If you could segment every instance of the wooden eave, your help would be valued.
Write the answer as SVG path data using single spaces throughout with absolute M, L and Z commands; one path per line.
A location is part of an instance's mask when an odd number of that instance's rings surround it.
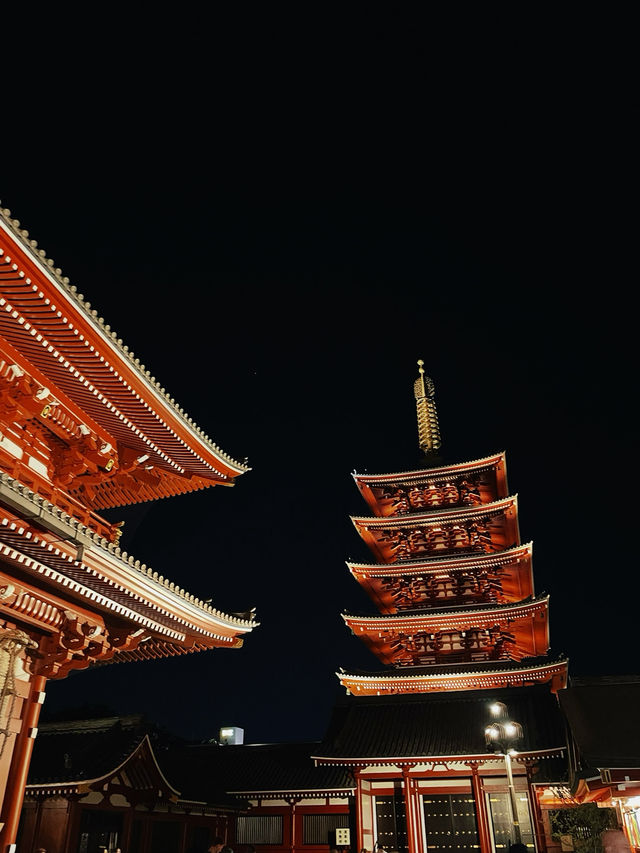
M 495 765 L 500 763 L 503 767 L 503 760 L 494 753 L 474 753 L 468 752 L 458 754 L 454 753 L 431 755 L 362 756 L 358 757 L 323 756 L 319 755 L 309 756 L 319 765 L 351 766 L 355 767 L 378 766 L 411 767 L 418 765 L 441 765 L 445 764 L 462 765 L 461 769 L 465 777 L 469 775 L 468 762 L 481 765 L 486 764 Z M 551 748 L 518 752 L 518 759 L 522 761 L 538 759 L 544 759 L 564 756 L 567 746 L 561 745 Z
M 412 675 L 405 672 L 394 672 L 387 675 L 374 674 L 364 675 L 341 672 L 336 673 L 341 685 L 353 695 L 389 695 L 411 693 L 443 692 L 482 689 L 495 689 L 551 682 L 551 688 L 553 692 L 566 687 L 568 675 L 568 659 L 540 665 L 511 668 L 500 661 L 483 671 L 443 671 L 426 674 Z
M 46 378 L 47 386 L 57 398 L 74 405 L 89 419 L 117 440 L 143 454 L 147 453 L 156 464 L 187 479 L 193 477 L 202 479 L 200 487 L 218 482 L 228 484 L 250 468 L 228 456 L 201 431 L 102 320 L 44 255 L 6 210 L 0 212 L 0 333 Z
M 587 779 L 583 778 L 579 780 L 575 791 L 573 795 L 574 800 L 581 804 L 588 803 L 607 803 L 613 796 L 620 796 L 616 786 L 604 781 L 598 776 Z M 625 791 L 623 796 L 636 796 L 636 791 L 632 786 L 631 793 L 627 793 L 627 786 L 625 786 Z
M 264 800 L 273 799 L 282 799 L 290 796 L 303 799 L 332 796 L 335 797 L 343 797 L 353 795 L 356 790 L 354 786 L 339 787 L 301 788 L 303 789 L 287 788 L 274 790 L 270 789 L 254 789 L 230 790 L 226 792 L 230 795 L 245 798 L 259 798 Z
M 434 468 L 427 468 L 409 471 L 373 475 L 352 473 L 356 485 L 373 512 L 377 515 L 381 513 L 380 504 L 373 490 L 374 487 L 426 484 L 460 476 L 473 474 L 492 469 L 496 471 L 496 481 L 499 497 L 507 497 L 508 491 L 506 472 L 506 453 L 502 451 L 487 457 L 462 463 Z
M 393 563 L 397 560 L 388 547 L 380 539 L 387 531 L 402 530 L 434 529 L 503 516 L 505 520 L 505 538 L 511 543 L 507 547 L 520 544 L 517 510 L 517 494 L 488 504 L 460 509 L 439 510 L 389 517 L 363 516 L 351 516 L 351 520 L 360 536 L 381 563 Z
M 17 578 L 21 576 L 39 589 L 62 593 L 60 611 L 71 599 L 108 618 L 124 620 L 172 643 L 191 645 L 195 642 L 205 647 L 223 646 L 234 647 L 241 643 L 240 637 L 257 626 L 257 622 L 225 614 L 184 591 L 111 543 L 104 545 L 95 537 L 84 536 L 85 542 L 79 550 L 79 542 L 65 541 L 51 532 L 43 530 L 0 507 L 0 555 L 3 563 L 13 566 L 12 575 Z M 13 615 L 20 615 L 18 607 Z
M 529 542 L 518 546 L 493 553 L 485 553 L 469 556 L 457 556 L 416 561 L 406 561 L 401 564 L 360 563 L 351 561 L 345 561 L 353 575 L 364 575 L 372 577 L 395 577 L 407 575 L 431 573 L 436 574 L 458 570 L 465 570 L 482 569 L 488 566 L 497 566 L 506 565 L 513 561 L 521 561 L 530 562 L 532 557 L 533 543 Z
M 76 446 L 86 434 L 107 450 L 100 457 L 103 467 L 118 456 L 118 450 L 124 450 L 130 457 L 128 463 L 137 457 L 146 461 L 139 467 L 136 459 L 132 472 L 126 466 L 124 472 L 114 467 L 110 475 L 103 472 L 104 481 L 91 484 L 91 497 L 83 492 L 83 477 L 78 478 L 74 484 L 61 488 L 51 479 L 47 466 L 37 460 L 35 467 L 29 467 L 33 460 L 33 454 L 14 442 L 10 433 L 0 439 L 0 450 L 6 467 L 45 496 L 64 506 L 73 506 L 77 516 L 83 518 L 92 517 L 94 529 L 113 532 L 111 525 L 93 511 L 178 495 L 214 485 L 214 479 L 188 475 L 166 466 L 166 460 L 157 455 L 150 447 L 123 445 L 70 399 L 8 341 L 0 336 L 0 382 L 18 371 L 39 389 L 43 397 L 40 408 L 48 403 L 50 411 L 46 416 L 34 414 L 33 419 L 39 426 L 51 431 L 56 438 Z M 14 447 L 13 453 L 6 450 L 7 439 Z M 147 465 L 154 469 L 151 476 L 146 469 Z M 19 430 L 13 432 L 13 438 L 18 439 Z M 0 307 L 0 326 L 3 319 Z M 87 508 L 88 499 L 93 509 Z M 221 480 L 220 484 L 231 485 Z
M 454 630 L 467 630 L 473 627 L 479 627 L 528 618 L 542 613 L 546 615 L 548 611 L 549 595 L 545 594 L 529 600 L 512 604 L 507 604 L 453 608 L 441 608 L 410 614 L 395 614 L 380 616 L 356 616 L 342 613 L 343 618 L 349 627 L 363 631 L 405 630 L 409 631 L 428 630 L 432 632 Z
M 427 576 L 466 574 L 504 568 L 505 574 L 503 581 L 502 600 L 514 602 L 527 598 L 534 594 L 532 566 L 532 542 L 495 553 L 484 553 L 468 557 L 464 556 L 416 561 L 408 561 L 390 564 L 366 564 L 347 561 L 347 565 L 354 578 L 368 593 L 383 613 L 392 613 L 397 611 L 397 606 L 390 592 L 385 587 L 386 583 L 395 579 L 405 578 L 409 579 Z
M 539 597 L 515 604 L 435 609 L 412 614 L 397 614 L 374 617 L 360 617 L 342 613 L 344 622 L 358 638 L 362 640 L 382 662 L 390 664 L 394 663 L 393 641 L 400 634 L 411 636 L 419 633 L 436 634 L 442 632 L 456 632 L 472 630 L 487 630 L 499 625 L 515 634 L 515 659 L 546 654 L 549 648 L 548 608 L 549 595 Z

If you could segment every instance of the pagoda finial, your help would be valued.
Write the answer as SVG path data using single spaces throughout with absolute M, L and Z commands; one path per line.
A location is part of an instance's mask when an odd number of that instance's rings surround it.
M 436 452 L 441 446 L 441 441 L 435 402 L 435 387 L 431 378 L 425 375 L 423 359 L 419 359 L 417 363 L 419 368 L 419 375 L 414 384 L 414 392 L 416 403 L 419 439 L 419 446 L 425 454 Z

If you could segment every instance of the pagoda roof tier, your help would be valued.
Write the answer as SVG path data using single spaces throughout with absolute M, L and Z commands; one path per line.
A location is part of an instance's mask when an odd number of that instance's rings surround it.
M 395 615 L 375 616 L 357 616 L 343 614 L 344 621 L 356 636 L 360 638 L 383 663 L 401 666 L 509 658 L 515 660 L 548 653 L 549 644 L 548 609 L 549 595 L 542 595 L 515 604 L 481 605 L 453 608 L 437 608 Z
M 508 495 L 505 451 L 484 458 L 458 464 L 387 474 L 370 475 L 353 473 L 355 483 L 374 514 L 381 517 L 394 516 L 405 512 L 422 511 L 428 507 L 459 506 L 489 503 Z M 457 488 L 463 481 L 468 485 L 463 489 Z
M 496 553 L 482 553 L 472 556 L 464 556 L 387 564 L 365 564 L 346 561 L 351 573 L 369 595 L 382 613 L 394 613 L 404 609 L 425 606 L 468 604 L 474 601 L 514 602 L 523 600 L 534 594 L 532 570 L 532 542 Z
M 383 563 L 393 563 L 420 558 L 439 558 L 456 554 L 463 555 L 486 552 L 498 552 L 520 544 L 517 514 L 517 496 L 512 496 L 482 506 L 459 509 L 448 509 L 388 518 L 352 516 L 351 520 L 359 534 L 376 557 Z
M 231 458 L 206 436 L 90 305 L 67 280 L 6 209 L 0 211 L 0 334 L 11 348 L 4 357 L 13 378 L 26 374 L 38 404 L 33 417 L 46 428 L 66 430 L 71 442 L 88 438 L 97 442 L 98 453 L 104 452 L 117 487 L 96 488 L 95 507 L 108 507 L 162 497 L 216 484 L 232 484 L 235 477 L 249 470 L 248 466 Z
M 10 485 L 14 485 L 16 510 L 22 510 L 22 516 L 0 506 L 0 612 L 5 618 L 63 636 L 78 631 L 69 627 L 70 621 L 84 626 L 80 632 L 95 640 L 121 638 L 109 648 L 114 653 L 107 656 L 97 654 L 94 662 L 160 657 L 217 647 L 235 648 L 242 645 L 242 637 L 258 625 L 251 613 L 241 615 L 227 614 L 191 595 L 105 539 L 96 535 L 22 486 L 8 483 L 8 475 L 0 475 L 0 487 L 4 504 L 11 503 Z M 33 524 L 24 519 L 24 505 L 31 502 Z M 2 571 L 4 566 L 9 570 L 6 577 Z
M 551 660 L 546 655 L 517 661 L 504 660 L 498 661 L 486 661 L 446 666 L 426 667 L 409 667 L 393 672 L 388 671 L 372 673 L 339 671 L 336 675 L 347 692 L 357 696 L 442 692 L 465 690 L 498 689 L 505 687 L 518 687 L 549 683 L 551 690 L 555 692 L 566 687 L 568 675 L 568 659 L 563 656 Z

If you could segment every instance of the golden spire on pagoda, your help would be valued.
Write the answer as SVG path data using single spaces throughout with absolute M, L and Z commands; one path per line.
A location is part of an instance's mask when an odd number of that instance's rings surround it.
M 425 375 L 423 359 L 419 359 L 417 363 L 419 367 L 419 376 L 414 383 L 414 392 L 416 403 L 419 439 L 419 446 L 425 454 L 433 453 L 441 447 L 441 441 L 435 399 L 435 387 L 431 378 Z

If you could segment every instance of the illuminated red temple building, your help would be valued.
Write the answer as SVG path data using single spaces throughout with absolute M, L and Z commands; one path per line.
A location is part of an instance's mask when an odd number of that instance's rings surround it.
M 48 679 L 62 679 L 71 671 L 99 664 L 146 660 L 218 648 L 238 648 L 257 622 L 221 612 L 119 548 L 120 527 L 108 522 L 100 513 L 114 507 L 178 495 L 217 485 L 229 486 L 249 468 L 229 457 L 195 424 L 31 238 L 5 208 L 0 216 L 0 850 L 10 850 L 14 844 L 30 759 Z M 42 847 L 61 850 L 53 828 L 41 823 Z
M 348 563 L 349 570 L 379 610 L 375 616 L 343 614 L 345 623 L 386 668 L 374 672 L 340 671 L 338 677 L 350 696 L 335 711 L 330 731 L 315 761 L 349 766 L 357 779 L 357 849 L 385 848 L 416 853 L 423 850 L 500 852 L 518 840 L 541 852 L 551 844 L 551 833 L 543 809 L 552 781 L 566 771 L 566 738 L 555 694 L 567 684 L 567 659 L 549 655 L 549 596 L 535 592 L 532 568 L 532 544 L 520 542 L 517 498 L 509 493 L 504 452 L 460 464 L 445 464 L 439 455 L 441 444 L 433 385 L 419 361 L 419 375 L 414 387 L 423 464 L 418 470 L 378 475 L 354 474 L 355 483 L 368 506 L 370 514 L 351 518 L 356 530 L 373 555 L 372 563 Z M 485 731 L 490 722 L 489 704 L 505 709 L 521 728 L 517 758 L 506 758 L 487 743 Z

